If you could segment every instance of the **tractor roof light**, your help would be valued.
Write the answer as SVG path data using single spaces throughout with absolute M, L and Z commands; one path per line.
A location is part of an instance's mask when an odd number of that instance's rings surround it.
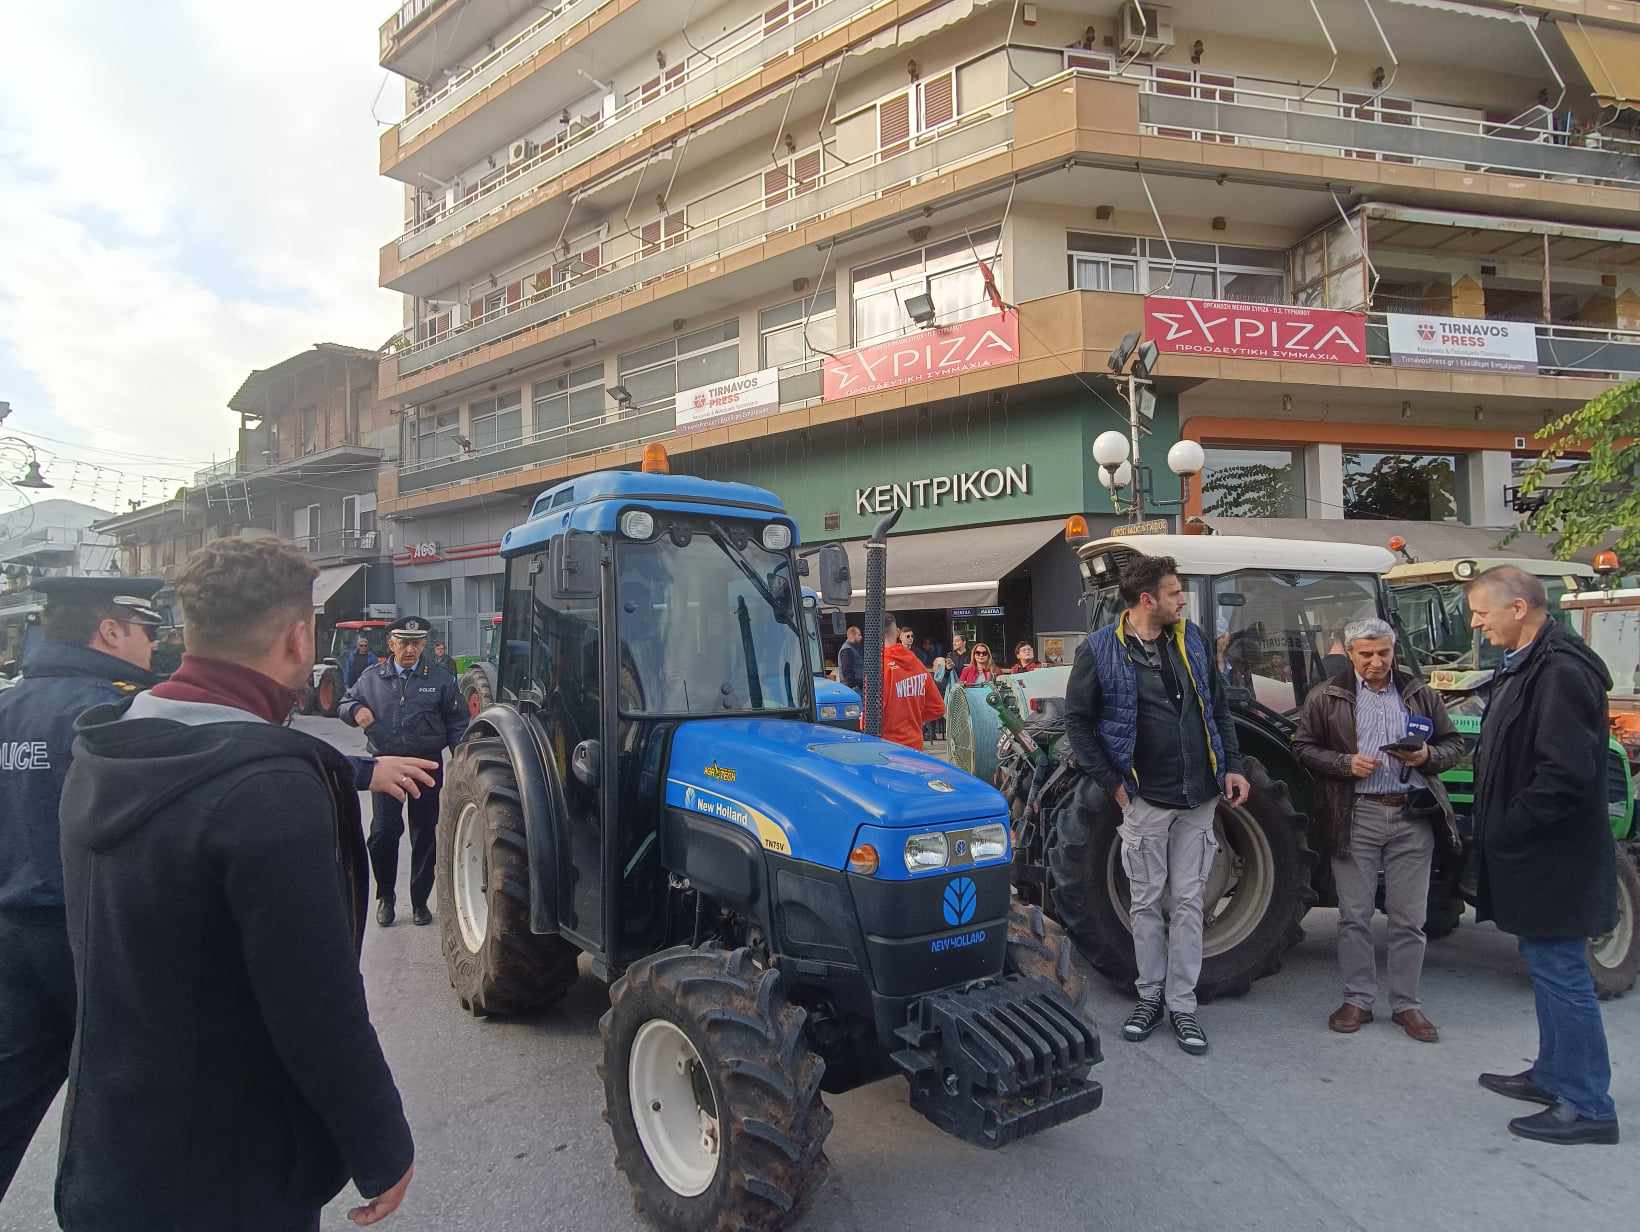
M 1457 579 L 1465 581 L 1469 580 L 1476 576 L 1478 569 L 1477 563 L 1473 560 L 1460 560 L 1454 566 L 1454 574 Z
M 875 875 L 880 866 L 880 859 L 876 848 L 868 843 L 857 844 L 851 851 L 848 860 L 848 871 L 865 876 Z
M 1082 515 L 1076 514 L 1067 518 L 1064 533 L 1065 539 L 1069 542 L 1076 542 L 1086 540 L 1089 536 L 1089 530 L 1086 518 Z
M 1597 573 L 1604 576 L 1617 573 L 1620 569 L 1620 562 L 1617 553 L 1610 549 L 1603 549 L 1595 554 L 1592 561 L 1592 566 Z
M 793 538 L 791 528 L 787 523 L 775 521 L 765 524 L 761 533 L 761 539 L 764 548 L 770 551 L 784 551 L 791 546 Z
M 644 446 L 641 463 L 641 469 L 642 473 L 661 474 L 669 474 L 669 458 L 663 445 L 658 442 L 652 442 Z
M 620 532 L 625 538 L 642 541 L 648 540 L 654 535 L 655 527 L 654 517 L 649 511 L 636 509 L 624 511 L 619 520 Z

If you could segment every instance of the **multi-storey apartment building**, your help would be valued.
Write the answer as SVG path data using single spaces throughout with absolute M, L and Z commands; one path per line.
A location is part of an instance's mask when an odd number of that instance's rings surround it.
M 399 462 L 381 477 L 380 511 L 400 526 L 400 602 L 451 625 L 459 648 L 498 601 L 496 542 L 537 491 L 573 473 L 636 462 L 641 443 L 664 438 L 676 469 L 766 483 L 787 500 L 808 539 L 857 539 L 894 504 L 908 505 L 891 562 L 893 601 L 938 635 L 955 618 L 992 637 L 1080 625 L 1073 567 L 1055 533 L 1067 513 L 1111 513 L 1088 453 L 1092 438 L 1126 415 L 1104 361 L 1124 332 L 1141 329 L 1162 347 L 1147 462 L 1160 498 L 1178 494 L 1160 456 L 1181 435 L 1203 443 L 1209 466 L 1187 509 L 1210 516 L 1436 519 L 1505 526 L 1514 469 L 1544 422 L 1640 367 L 1639 4 L 1623 0 L 1179 0 L 1174 5 L 958 0 L 572 0 L 528 7 L 505 0 L 415 0 L 382 27 L 381 63 L 407 78 L 407 116 L 382 134 L 381 171 L 404 184 L 405 230 L 380 251 L 381 284 L 404 294 L 406 327 L 381 360 L 380 395 L 402 411 Z
M 106 510 L 74 500 L 50 499 L 31 503 L 0 515 L 0 663 L 20 657 L 29 625 L 37 623 L 44 606 L 44 595 L 33 587 L 38 578 L 53 576 L 102 576 L 115 572 L 115 547 L 113 538 L 91 528 L 108 514 Z
M 280 536 L 304 548 L 320 571 L 314 587 L 315 609 L 322 625 L 340 618 L 357 618 L 370 603 L 394 603 L 390 542 L 376 522 L 376 476 L 383 465 L 393 466 L 397 448 L 397 421 L 376 398 L 377 353 L 359 348 L 325 342 L 249 374 L 227 404 L 240 418 L 237 449 L 232 458 L 199 472 L 168 501 L 132 509 L 99 522 L 96 529 L 117 539 L 121 573 L 172 579 L 190 551 L 211 540 L 228 536 Z M 159 595 L 162 605 L 168 605 L 169 587 Z

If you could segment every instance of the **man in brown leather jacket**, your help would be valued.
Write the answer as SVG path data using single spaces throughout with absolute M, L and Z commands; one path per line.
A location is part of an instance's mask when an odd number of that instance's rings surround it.
M 1327 1020 L 1330 1030 L 1351 1034 L 1373 1020 L 1372 1009 L 1377 988 L 1372 925 L 1379 874 L 1384 873 L 1386 911 L 1390 921 L 1387 968 L 1393 1021 L 1417 1042 L 1437 1042 L 1438 1030 L 1422 1011 L 1418 991 L 1425 946 L 1424 926 L 1434 851 L 1438 842 L 1452 849 L 1458 845 L 1452 810 L 1438 775 L 1462 759 L 1464 746 L 1439 698 L 1422 678 L 1394 667 L 1394 629 L 1375 617 L 1348 625 L 1343 638 L 1351 669 L 1314 687 L 1303 704 L 1293 745 L 1299 759 L 1317 778 L 1318 812 L 1328 831 L 1339 907 L 1338 951 L 1345 1001 Z

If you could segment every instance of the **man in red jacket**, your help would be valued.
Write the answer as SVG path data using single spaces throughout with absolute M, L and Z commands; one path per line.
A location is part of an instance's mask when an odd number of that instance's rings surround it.
M 884 639 L 882 680 L 883 710 L 881 733 L 883 738 L 919 751 L 923 751 L 923 728 L 925 724 L 945 716 L 945 708 L 938 687 L 930 673 L 909 647 L 901 644 L 897 636 L 897 625 L 893 616 L 885 613 L 883 632 Z

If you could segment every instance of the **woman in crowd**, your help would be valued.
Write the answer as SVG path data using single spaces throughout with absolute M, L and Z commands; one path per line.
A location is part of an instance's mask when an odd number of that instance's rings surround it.
M 996 679 L 999 673 L 993 661 L 990 648 L 984 643 L 976 643 L 972 649 L 970 663 L 960 672 L 959 683 L 965 686 L 988 683 Z

